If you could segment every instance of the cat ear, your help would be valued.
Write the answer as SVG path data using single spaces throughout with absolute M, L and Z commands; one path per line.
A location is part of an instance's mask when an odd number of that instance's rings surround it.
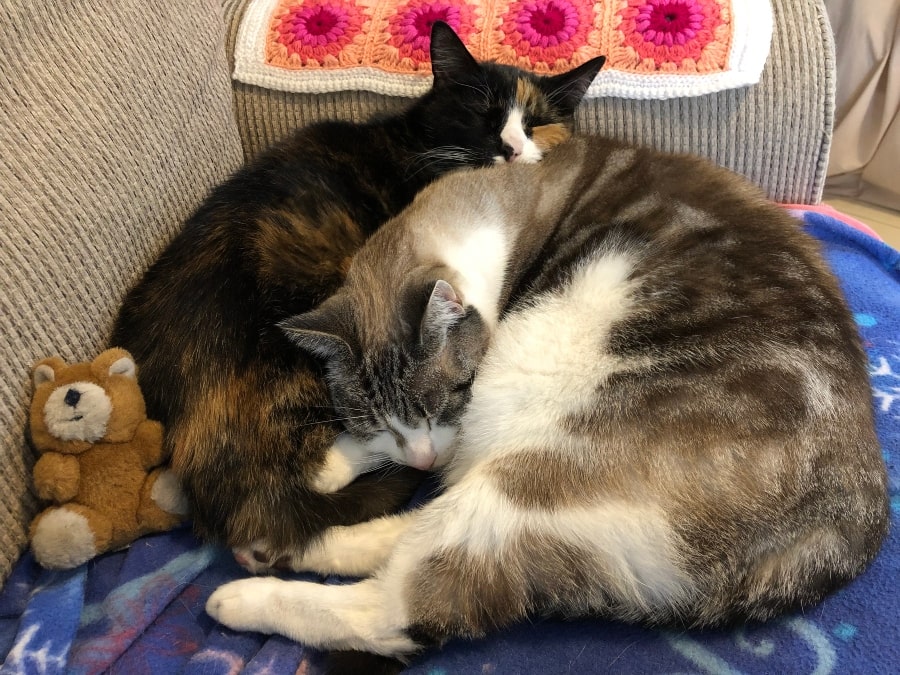
M 464 44 L 449 25 L 440 21 L 435 21 L 432 27 L 430 42 L 430 53 L 435 86 L 439 86 L 457 81 L 478 71 L 480 67 L 477 61 L 469 52 Z
M 344 360 L 352 358 L 353 351 L 348 341 L 341 333 L 340 328 L 343 324 L 340 310 L 333 301 L 327 301 L 318 308 L 309 312 L 291 317 L 281 322 L 279 326 L 293 343 L 302 349 L 327 360 Z
M 549 100 L 565 114 L 573 114 L 576 108 L 583 98 L 589 87 L 605 62 L 606 56 L 598 56 L 565 73 L 550 77 L 544 77 L 539 81 L 541 89 L 545 92 Z
M 466 312 L 458 296 L 452 286 L 446 281 L 438 280 L 435 284 L 429 299 L 422 319 L 420 332 L 422 344 L 431 349 L 440 349 L 446 342 L 449 329 L 463 318 Z

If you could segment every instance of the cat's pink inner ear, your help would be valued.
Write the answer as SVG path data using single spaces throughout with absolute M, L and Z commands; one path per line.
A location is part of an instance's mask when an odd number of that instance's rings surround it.
M 430 301 L 440 303 L 442 310 L 458 317 L 464 314 L 464 308 L 459 297 L 451 285 L 447 282 L 443 280 L 438 280 L 435 284 Z
M 421 324 L 421 341 L 434 349 L 441 348 L 445 345 L 450 328 L 459 322 L 465 316 L 465 310 L 458 295 L 448 282 L 439 279 L 435 284 L 429 299 Z

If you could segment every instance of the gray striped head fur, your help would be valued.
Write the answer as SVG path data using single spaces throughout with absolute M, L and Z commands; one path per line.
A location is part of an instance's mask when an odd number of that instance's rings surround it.
M 451 285 L 442 279 L 409 283 L 394 299 L 394 306 L 369 307 L 349 286 L 324 303 L 317 310 L 287 320 L 282 326 L 297 345 L 327 360 L 326 377 L 336 411 L 350 433 L 382 452 L 393 461 L 423 469 L 430 469 L 442 465 L 455 435 L 459 419 L 469 399 L 476 368 L 486 347 L 488 334 L 480 315 L 474 308 L 464 308 Z M 393 339 L 381 342 L 378 349 L 367 348 L 381 317 L 402 316 L 403 320 L 392 325 Z M 371 298 L 375 293 L 369 288 L 364 296 Z

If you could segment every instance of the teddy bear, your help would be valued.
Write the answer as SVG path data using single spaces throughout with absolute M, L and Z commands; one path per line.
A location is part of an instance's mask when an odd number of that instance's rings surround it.
M 106 551 L 122 548 L 144 534 L 169 530 L 185 521 L 188 510 L 179 480 L 169 469 L 164 468 L 163 429 L 159 422 L 148 420 L 143 396 L 138 384 L 136 363 L 128 352 L 114 347 L 103 352 L 92 361 L 70 365 L 57 357 L 45 358 L 33 367 L 34 394 L 30 414 L 31 440 L 39 455 L 33 470 L 33 484 L 38 497 L 53 503 L 32 521 L 29 537 L 36 560 L 45 568 L 71 569 Z

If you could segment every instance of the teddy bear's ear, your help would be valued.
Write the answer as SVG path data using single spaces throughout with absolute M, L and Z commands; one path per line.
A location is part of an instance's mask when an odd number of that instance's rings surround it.
M 123 356 L 111 364 L 109 368 L 109 375 L 123 375 L 131 379 L 135 379 L 136 375 L 136 366 L 132 358 L 128 356 Z
M 116 375 L 121 375 L 132 379 L 136 379 L 136 365 L 130 353 L 124 349 L 118 348 L 112 348 L 105 351 L 95 358 L 91 365 L 91 370 L 97 378 L 102 380 L 109 376 Z
M 59 357 L 50 357 L 40 361 L 32 368 L 32 376 L 35 388 L 47 382 L 51 382 L 55 381 L 57 372 L 66 367 L 66 363 Z

